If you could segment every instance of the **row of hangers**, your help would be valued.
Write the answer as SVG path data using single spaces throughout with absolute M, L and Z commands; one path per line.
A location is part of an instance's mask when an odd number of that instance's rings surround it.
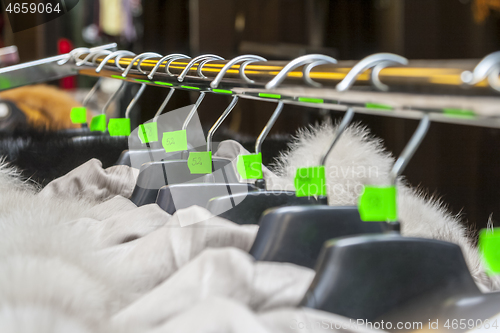
M 325 177 L 324 173 L 326 160 L 354 116 L 354 108 L 346 104 L 346 112 L 337 128 L 333 140 L 316 167 L 300 168 L 297 172 L 297 185 L 310 182 L 319 185 L 304 195 L 297 192 L 268 190 L 261 169 L 255 183 L 239 183 L 238 171 L 229 160 L 215 157 L 210 159 L 211 171 L 203 174 L 193 174 L 188 166 L 189 154 L 200 152 L 200 147 L 166 153 L 160 139 L 149 142 L 139 142 L 140 149 L 130 150 L 121 156 L 119 163 L 126 164 L 135 159 L 144 161 L 131 200 L 139 206 L 155 202 L 171 215 L 178 209 L 198 205 L 206 208 L 211 212 L 239 224 L 259 224 L 259 230 L 250 253 L 256 260 L 287 262 L 316 269 L 316 276 L 300 305 L 331 312 L 351 318 L 362 318 L 370 321 L 385 320 L 407 321 L 425 318 L 424 327 L 427 319 L 460 318 L 489 319 L 498 312 L 494 305 L 500 302 L 500 293 L 482 294 L 472 279 L 459 245 L 437 240 L 403 237 L 399 234 L 400 226 L 397 217 L 397 198 L 396 183 L 426 134 L 431 122 L 429 115 L 423 115 L 415 132 L 391 170 L 391 183 L 377 190 L 394 190 L 390 196 L 381 196 L 373 186 L 372 197 L 361 196 L 360 206 L 328 206 Z M 87 53 L 83 59 L 74 51 L 72 55 L 83 63 L 93 61 L 104 53 L 108 54 L 95 71 L 101 70 L 112 58 L 116 67 L 122 70 L 122 77 L 126 78 L 133 66 L 148 76 L 152 76 L 162 62 L 171 62 L 182 55 L 163 57 L 148 74 L 141 67 L 141 62 L 159 54 L 145 53 L 134 57 L 126 67 L 121 67 L 119 58 L 131 53 L 127 51 L 99 51 Z M 284 102 L 279 99 L 275 111 L 255 142 L 256 163 L 250 166 L 251 172 L 263 167 L 258 158 L 262 144 L 284 108 Z M 208 132 L 205 152 L 211 155 L 213 135 L 235 106 L 239 97 L 233 95 L 230 103 Z M 202 91 L 184 121 L 180 131 L 186 131 L 206 93 Z M 162 113 L 177 87 L 170 87 L 170 91 L 150 123 L 160 127 Z M 134 106 L 146 88 L 147 83 L 140 83 L 140 87 L 127 108 L 124 119 L 129 119 Z M 202 58 L 193 58 L 178 78 L 181 82 L 196 61 L 210 61 L 213 57 Z M 226 72 L 235 63 L 254 61 L 256 56 L 241 56 L 225 65 Z M 105 114 L 106 107 L 114 100 L 128 83 L 124 81 L 107 102 L 101 112 Z M 145 126 L 138 126 L 129 138 L 137 143 L 141 130 L 146 137 Z M 86 105 L 101 83 L 99 79 L 82 104 Z M 210 85 L 216 87 L 225 73 L 222 69 Z M 295 62 L 287 68 L 304 65 L 304 62 Z M 281 82 L 278 74 L 273 80 L 277 85 Z M 245 72 L 243 64 L 238 70 Z

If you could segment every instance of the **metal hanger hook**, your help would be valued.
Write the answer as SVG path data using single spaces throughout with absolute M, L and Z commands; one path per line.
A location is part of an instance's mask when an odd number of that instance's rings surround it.
M 76 61 L 75 65 L 79 67 L 87 63 L 90 58 L 93 57 L 93 59 L 103 54 L 108 54 L 112 53 L 111 51 L 107 50 L 95 50 L 97 51 L 92 51 L 87 54 L 83 60 Z M 80 52 L 76 58 L 77 60 L 81 54 Z
M 240 78 L 250 84 L 254 84 L 255 82 L 255 81 L 250 79 L 246 76 L 245 71 L 246 66 L 250 64 L 255 62 L 259 62 L 259 60 L 246 60 L 248 61 L 244 61 L 240 66 L 239 70 L 239 74 Z
M 95 66 L 97 58 L 102 55 L 108 55 L 114 52 L 107 50 L 103 50 L 99 53 L 95 54 L 93 58 L 92 59 L 92 64 L 94 64 Z
M 308 54 L 310 55 L 305 55 L 294 59 L 287 64 L 273 79 L 266 84 L 265 89 L 273 89 L 277 87 L 285 79 L 289 72 L 300 66 L 308 64 L 312 62 L 320 61 L 321 60 L 327 63 L 336 64 L 337 60 L 331 57 L 325 55 L 317 54 Z
M 320 165 L 326 166 L 326 160 L 328 156 L 348 126 L 351 122 L 354 116 L 354 111 L 352 107 L 349 108 L 348 108 L 341 122 L 338 126 L 335 133 L 334 138 L 329 148 L 325 154 L 323 156 L 320 162 Z
M 409 64 L 408 63 L 408 59 L 398 55 L 390 53 L 377 53 L 364 58 L 355 65 L 349 72 L 341 82 L 337 84 L 336 89 L 338 91 L 345 91 L 349 89 L 354 83 L 359 75 L 363 72 L 368 69 L 376 66 L 381 63 L 385 63 L 385 67 L 390 63 L 405 65 Z M 378 82 L 374 84 L 379 88 L 384 88 L 382 83 Z M 377 81 L 378 79 L 378 72 L 377 74 Z
M 370 79 L 371 77 L 371 82 L 374 87 L 380 91 L 389 91 L 390 87 L 387 85 L 381 82 L 379 76 L 381 70 L 387 67 L 400 64 L 400 63 L 388 60 L 389 61 L 383 61 L 374 66 L 371 72 Z
M 497 82 L 498 80 L 498 72 L 500 68 L 500 51 L 497 51 L 486 56 L 477 64 L 472 72 L 468 71 L 462 72 L 461 77 L 463 82 L 469 85 L 474 85 L 478 83 L 487 78 L 492 88 L 496 90 L 500 89 Z
M 98 79 L 84 99 L 82 103 L 82 106 L 86 107 L 88 104 L 93 95 L 94 95 L 99 88 L 102 82 L 102 77 L 99 77 Z
M 256 55 L 240 55 L 228 61 L 220 71 L 215 78 L 210 84 L 210 87 L 214 89 L 217 88 L 227 71 L 236 63 L 249 60 L 253 62 L 260 61 L 266 61 L 268 60 L 264 58 Z M 241 65 L 239 73 L 241 74 Z
M 106 111 L 107 109 L 110 105 L 118 96 L 123 89 L 128 83 L 129 82 L 123 81 L 122 81 L 120 85 L 116 91 L 112 94 L 103 107 L 101 111 L 101 114 L 106 114 Z
M 99 73 L 104 67 L 111 59 L 116 58 L 115 61 L 115 66 L 120 69 L 123 70 L 123 68 L 119 66 L 119 59 L 124 56 L 135 56 L 135 53 L 125 50 L 119 50 L 112 53 L 105 57 L 99 65 L 96 70 L 96 73 Z
M 210 129 L 207 135 L 207 152 L 212 150 L 212 139 L 215 132 L 226 118 L 236 105 L 238 100 L 239 99 L 237 95 L 233 95 L 231 102 L 216 122 Z
M 150 72 L 148 76 L 149 79 L 152 80 L 154 75 L 157 71 L 161 65 L 163 63 L 166 61 L 168 62 L 170 60 L 174 60 L 186 58 L 190 58 L 189 56 L 182 54 L 170 54 L 160 59 L 153 68 Z M 165 65 L 165 69 L 168 74 L 168 72 L 167 65 Z M 171 72 L 170 75 L 172 75 Z
M 129 104 L 126 109 L 125 116 L 125 118 L 130 118 L 130 114 L 133 108 L 134 107 L 146 88 L 148 86 L 144 83 L 141 83 L 139 90 L 137 92 Z
M 399 156 L 390 172 L 391 185 L 396 185 L 397 177 L 402 173 L 412 157 L 420 145 L 427 133 L 430 126 L 430 119 L 428 114 L 426 113 L 420 121 L 418 126 L 407 145 L 405 147 L 400 156 Z
M 311 76 L 310 78 L 310 73 L 313 68 L 319 65 L 328 64 L 330 63 L 324 60 L 319 60 L 311 63 L 303 67 L 303 77 L 305 82 L 310 85 L 316 87 L 322 87 L 322 85 L 312 80 Z
M 139 63 L 137 65 L 139 70 L 140 63 L 138 60 L 142 59 L 144 60 L 146 59 L 159 57 L 160 58 L 163 56 L 159 54 L 152 52 L 144 52 L 146 53 L 142 53 L 134 57 L 122 74 L 122 77 L 126 78 L 126 77 L 136 61 Z
M 197 100 L 194 106 L 191 110 L 184 122 L 182 128 L 182 130 L 186 130 L 191 120 L 196 113 L 199 106 L 203 100 L 205 96 L 205 92 L 200 92 L 200 95 Z
M 279 116 L 280 115 L 283 108 L 284 104 L 282 100 L 280 100 L 275 110 L 267 123 L 262 131 L 259 135 L 256 141 L 255 146 L 255 154 L 257 154 L 261 152 L 261 148 L 264 141 L 267 136 L 274 125 Z
M 89 48 L 85 47 L 80 47 L 75 49 L 74 49 L 68 53 L 68 57 L 65 59 L 60 60 L 56 63 L 59 65 L 63 65 L 70 61 L 72 59 L 76 61 L 77 57 L 74 55 L 84 54 L 82 53 L 89 52 L 90 54 L 91 50 Z
M 217 55 L 211 54 L 207 54 L 205 55 L 201 55 L 196 57 L 191 60 L 178 77 L 178 82 L 183 82 L 184 79 L 187 74 L 191 68 L 196 62 L 204 60 L 211 60 L 209 61 L 216 60 L 223 60 L 225 59 Z
M 76 61 L 77 60 L 75 56 L 75 54 L 81 53 L 98 51 L 99 50 L 116 49 L 117 45 L 116 43 L 110 43 L 108 44 L 103 45 L 96 47 L 90 48 L 82 47 L 76 48 L 71 51 L 68 53 L 66 58 L 62 59 L 57 62 L 58 65 L 63 65 L 70 61 L 72 59 Z
M 160 106 L 153 119 L 153 122 L 157 122 L 158 117 L 159 117 L 166 106 L 171 98 L 175 90 L 175 88 L 171 87 L 167 96 L 163 102 L 161 106 Z

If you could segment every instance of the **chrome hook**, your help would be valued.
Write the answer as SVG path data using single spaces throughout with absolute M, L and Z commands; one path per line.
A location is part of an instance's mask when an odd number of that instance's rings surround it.
M 425 114 L 420 121 L 418 126 L 407 145 L 405 147 L 392 168 L 389 175 L 391 179 L 391 184 L 396 186 L 397 177 L 401 174 L 420 145 L 424 138 L 430 126 L 430 119 L 428 114 Z
M 309 54 L 311 55 L 306 55 L 296 58 L 291 61 L 270 81 L 266 84 L 265 89 L 273 89 L 277 87 L 286 77 L 289 72 L 298 67 L 309 63 L 321 60 L 329 63 L 336 64 L 337 60 L 331 57 L 319 54 Z
M 236 105 L 238 100 L 239 99 L 237 95 L 233 95 L 231 102 L 216 122 L 210 129 L 208 132 L 207 137 L 207 152 L 212 151 L 212 139 L 215 132 L 226 118 Z
M 139 89 L 127 107 L 126 111 L 125 112 L 125 118 L 130 118 L 130 114 L 133 108 L 134 107 L 146 88 L 147 85 L 144 83 L 142 83 Z
M 389 91 L 390 87 L 380 81 L 379 77 L 380 71 L 386 67 L 397 64 L 400 64 L 392 61 L 382 61 L 373 67 L 373 68 L 370 75 L 371 81 L 371 82 L 378 90 L 383 91 Z
M 264 58 L 256 55 L 240 55 L 228 61 L 223 67 L 212 82 L 210 83 L 210 87 L 214 89 L 218 87 L 218 86 L 222 80 L 226 72 L 235 64 L 242 61 L 266 61 L 268 60 Z M 239 73 L 241 74 L 241 65 Z
M 207 54 L 205 55 L 201 55 L 196 57 L 191 60 L 178 77 L 178 82 L 183 82 L 184 79 L 187 74 L 191 68 L 196 62 L 204 60 L 223 60 L 225 59 L 221 57 L 216 55 L 211 54 Z
M 316 87 L 322 87 L 322 85 L 312 80 L 310 76 L 310 73 L 313 68 L 319 65 L 327 64 L 330 63 L 323 60 L 319 60 L 314 62 L 313 62 L 305 66 L 303 70 L 303 77 L 305 82 L 310 85 Z
M 149 79 L 152 80 L 154 75 L 157 71 L 163 62 L 170 60 L 175 60 L 185 58 L 190 58 L 189 56 L 181 54 L 170 54 L 160 59 L 150 72 L 148 76 Z M 168 72 L 167 65 L 165 65 L 165 69 L 168 74 Z M 172 75 L 170 72 L 169 74 L 172 76 Z
M 500 51 L 497 51 L 488 55 L 481 60 L 476 66 L 473 71 L 474 72 L 466 71 L 462 72 L 461 77 L 463 82 L 469 85 L 474 85 L 480 82 L 486 78 L 488 78 L 488 81 L 491 87 L 497 91 L 500 91 L 500 85 L 498 82 L 498 76 L 500 72 Z
M 258 60 L 247 60 L 240 65 L 239 74 L 240 78 L 250 84 L 254 84 L 255 82 L 255 81 L 248 78 L 245 73 L 245 69 L 247 65 L 256 62 L 258 62 Z
M 171 64 L 173 62 L 180 59 L 186 59 L 190 58 L 189 56 L 186 58 L 182 57 L 178 56 L 180 57 L 173 58 L 167 61 L 166 65 L 165 66 L 165 72 L 170 76 L 176 76 L 170 72 L 169 67 Z
M 354 116 L 354 112 L 352 107 L 348 108 L 344 116 L 335 133 L 334 138 L 328 150 L 323 156 L 319 164 L 325 166 L 326 164 L 326 160 L 328 156 L 348 126 L 351 122 Z
M 65 64 L 72 59 L 76 60 L 74 56 L 76 52 L 77 53 L 93 52 L 99 50 L 115 49 L 117 45 L 116 43 L 109 43 L 111 44 L 107 44 L 96 47 L 91 48 L 81 47 L 74 49 L 68 53 L 66 58 L 62 59 L 57 62 L 58 65 L 63 65 Z
M 102 77 L 99 77 L 99 78 L 84 99 L 82 103 L 82 106 L 87 106 L 91 98 L 96 92 L 100 86 L 102 82 Z
M 156 113 L 154 117 L 154 118 L 153 122 L 156 122 L 158 118 L 159 117 L 166 106 L 171 98 L 175 90 L 175 88 L 171 87 L 167 96 L 162 104 Z
M 133 66 L 135 62 L 141 59 L 145 60 L 146 59 L 159 57 L 160 58 L 163 56 L 159 54 L 152 52 L 144 52 L 146 53 L 142 53 L 134 57 L 122 74 L 123 77 L 126 77 Z M 140 66 L 140 62 L 138 62 L 138 67 Z
M 108 50 L 97 50 L 88 53 L 83 60 L 76 61 L 75 65 L 79 67 L 82 66 L 84 63 L 85 65 L 92 56 L 94 59 L 103 54 L 111 54 L 112 52 Z M 78 58 L 81 54 L 81 53 L 75 58 L 79 59 Z
M 98 57 L 105 54 L 108 55 L 112 53 L 112 51 L 106 50 L 102 50 L 100 54 L 96 54 L 92 59 L 92 64 L 96 64 L 96 61 Z
M 255 146 L 255 154 L 257 154 L 261 152 L 261 148 L 264 141 L 267 136 L 274 125 L 279 116 L 280 115 L 283 108 L 284 104 L 282 100 L 280 100 L 275 110 L 269 120 L 266 124 L 264 128 L 259 135 L 256 141 Z
M 206 79 L 207 77 L 202 73 L 202 69 L 205 64 L 213 60 L 211 59 L 205 59 L 207 60 L 200 61 L 199 65 L 197 67 L 197 73 L 199 77 Z
M 115 100 L 123 89 L 127 84 L 127 82 L 123 80 L 118 88 L 107 101 L 103 107 L 101 111 L 101 114 L 105 114 L 107 109 L 111 103 Z
M 59 65 L 63 65 L 65 64 L 72 59 L 76 60 L 75 54 L 81 54 L 87 52 L 91 52 L 89 48 L 85 47 L 81 47 L 74 49 L 68 53 L 68 57 L 65 59 L 60 60 L 56 63 Z
M 349 89 L 354 83 L 359 75 L 363 72 L 368 69 L 376 66 L 381 63 L 385 63 L 386 67 L 388 62 L 391 63 L 407 65 L 409 60 L 401 56 L 389 53 L 377 53 L 364 58 L 355 65 L 349 72 L 341 82 L 337 84 L 336 89 L 338 91 L 345 91 Z M 386 89 L 387 87 L 378 81 L 378 74 L 377 72 L 376 86 L 378 83 L 378 88 Z M 379 68 L 378 71 L 383 68 Z
M 189 123 L 195 114 L 198 108 L 205 96 L 205 92 L 200 92 L 200 95 L 195 103 L 194 107 L 193 107 L 183 123 L 182 130 L 186 130 L 189 124 Z
M 120 50 L 112 53 L 105 57 L 97 68 L 95 73 L 99 73 L 103 68 L 106 64 L 108 62 L 113 58 L 121 56 L 120 57 L 120 58 L 124 56 L 135 56 L 135 53 L 125 50 Z M 124 69 L 119 66 L 119 59 L 115 59 L 115 65 L 122 70 Z

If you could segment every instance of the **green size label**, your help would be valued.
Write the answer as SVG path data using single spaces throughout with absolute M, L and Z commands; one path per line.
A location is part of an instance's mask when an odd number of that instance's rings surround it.
M 138 133 L 139 138 L 141 141 L 141 143 L 146 143 L 159 141 L 158 140 L 157 122 L 153 122 L 151 123 L 142 124 L 139 126 Z
M 314 166 L 310 167 L 298 168 L 296 174 L 294 181 L 294 185 L 296 190 L 296 197 L 315 196 L 326 196 L 327 192 L 325 170 L 324 166 Z
M 262 164 L 262 157 L 261 152 L 257 154 L 241 155 L 238 156 L 237 165 L 237 170 L 240 175 L 243 179 L 263 179 Z
M 92 118 L 90 126 L 90 131 L 98 131 L 105 132 L 106 130 L 106 115 L 104 114 L 100 114 L 102 115 L 95 116 Z
M 122 76 L 118 75 L 111 75 L 112 78 L 125 80 L 126 78 Z
M 365 186 L 364 191 L 361 196 L 359 202 L 359 210 L 360 216 L 363 221 L 381 221 L 392 222 L 397 221 L 396 187 L 394 186 L 381 187 L 373 186 Z
M 74 107 L 71 109 L 70 118 L 72 123 L 77 124 L 82 124 L 87 122 L 87 109 L 84 107 Z
M 366 103 L 365 106 L 367 108 L 373 109 L 386 110 L 393 110 L 393 107 L 389 105 L 373 103 Z
M 259 97 L 267 98 L 280 99 L 281 99 L 281 95 L 277 94 L 263 93 L 259 93 Z
M 493 230 L 481 229 L 479 237 L 479 248 L 482 258 L 486 265 L 488 270 L 488 274 L 492 275 L 500 273 L 500 228 L 494 228 Z
M 324 103 L 324 101 L 323 99 L 315 98 L 304 97 L 300 97 L 297 99 L 301 102 L 312 103 Z
M 188 150 L 187 143 L 187 139 L 186 130 L 181 130 L 177 131 L 167 132 L 163 133 L 162 144 L 163 147 L 167 153 L 170 152 L 183 151 Z
M 207 174 L 212 173 L 212 152 L 190 152 L 188 159 L 188 167 L 191 174 Z
M 471 110 L 460 109 L 452 108 L 446 108 L 442 110 L 444 111 L 443 112 L 446 116 L 460 118 L 472 119 L 475 118 L 475 112 Z
M 128 118 L 114 118 L 109 120 L 108 129 L 110 136 L 129 136 L 131 132 L 131 128 L 130 119 Z

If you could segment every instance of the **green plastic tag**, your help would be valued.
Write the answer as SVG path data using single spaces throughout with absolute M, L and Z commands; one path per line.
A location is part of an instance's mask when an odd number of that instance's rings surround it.
M 237 170 L 240 175 L 243 179 L 263 179 L 262 166 L 262 157 L 261 152 L 257 154 L 241 155 L 238 156 L 237 165 Z
M 394 186 L 381 187 L 373 186 L 365 186 L 364 191 L 360 197 L 359 206 L 359 211 L 361 219 L 366 222 L 373 221 L 381 221 L 392 222 L 397 221 L 396 187 Z
M 130 119 L 128 118 L 112 118 L 111 120 L 110 118 L 108 125 L 108 129 L 110 136 L 129 136 L 131 132 L 131 126 Z
M 156 121 L 151 123 L 141 124 L 139 127 L 138 134 L 139 138 L 143 144 L 144 143 L 154 142 L 158 141 L 158 136 L 157 125 Z
M 500 274 L 500 228 L 494 228 L 493 231 L 485 229 L 481 229 L 479 236 L 479 249 L 483 259 L 487 267 L 487 271 L 489 275 Z
M 85 107 L 74 107 L 71 109 L 70 118 L 72 123 L 77 124 L 82 124 L 87 122 L 87 111 Z
M 100 114 L 102 115 L 94 116 L 91 120 L 90 127 L 90 131 L 98 131 L 105 132 L 106 130 L 106 115 L 104 114 Z
M 212 152 L 190 152 L 188 159 L 188 167 L 191 174 L 208 174 L 212 173 Z
M 471 110 L 462 109 L 450 108 L 446 108 L 442 110 L 444 111 L 443 112 L 446 116 L 453 117 L 470 119 L 474 119 L 475 117 L 475 112 Z
M 314 166 L 310 167 L 298 168 L 296 174 L 294 181 L 294 185 L 296 190 L 296 197 L 315 196 L 326 196 L 327 192 L 325 170 L 324 166 Z
M 183 151 L 188 150 L 187 143 L 187 139 L 186 130 L 178 130 L 180 131 L 165 132 L 163 133 L 162 144 L 163 147 L 167 153 L 170 152 Z

